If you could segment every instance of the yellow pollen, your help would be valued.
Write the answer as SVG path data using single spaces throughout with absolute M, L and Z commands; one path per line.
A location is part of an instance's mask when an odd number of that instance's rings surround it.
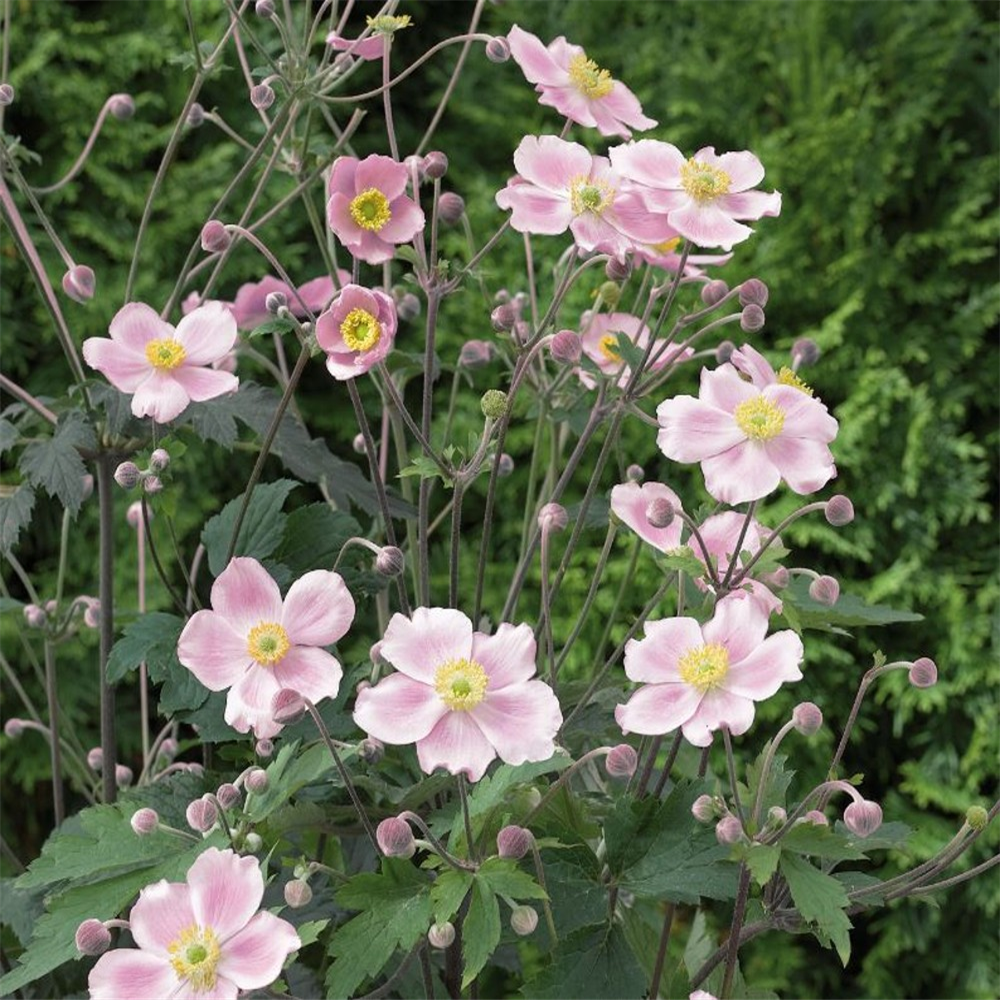
M 618 339 L 616 335 L 612 334 L 607 334 L 600 339 L 599 344 L 599 349 L 606 359 L 613 362 L 619 362 L 622 360 L 621 355 L 618 349 Z
M 201 993 L 214 989 L 216 982 L 216 967 L 220 958 L 220 948 L 217 937 L 211 927 L 201 927 L 192 925 L 181 931 L 177 939 L 168 946 L 171 964 L 177 975 L 179 980 L 187 982 L 192 992 Z
M 703 692 L 719 687 L 729 672 L 729 654 L 725 646 L 715 643 L 703 645 L 690 650 L 678 659 L 678 667 L 680 676 L 685 683 Z
M 704 204 L 728 193 L 732 179 L 724 170 L 691 158 L 680 167 L 681 184 L 683 189 L 698 202 Z
M 488 681 L 488 677 L 482 665 L 473 660 L 462 658 L 447 661 L 436 669 L 434 681 L 435 690 L 444 703 L 453 711 L 466 711 L 475 707 L 484 699 Z
M 782 384 L 790 386 L 799 390 L 809 396 L 813 396 L 814 393 L 812 388 L 794 372 L 789 367 L 785 366 L 779 370 L 777 377 L 777 381 Z
M 400 29 L 405 28 L 410 26 L 412 22 L 410 15 L 381 15 L 379 16 L 367 16 L 366 20 L 367 26 L 371 29 L 372 33 L 379 34 L 391 34 Z
M 672 253 L 680 243 L 682 238 L 680 236 L 651 245 L 652 249 L 662 254 Z
M 367 189 L 359 194 L 350 202 L 349 209 L 352 218 L 359 227 L 374 232 L 380 231 L 391 220 L 391 212 L 387 197 L 378 189 L 373 187 Z
M 783 428 L 785 417 L 784 413 L 775 403 L 763 396 L 759 395 L 738 404 L 733 411 L 734 420 L 749 440 L 762 441 L 770 440 L 780 434 Z
M 576 216 L 588 210 L 599 215 L 610 205 L 614 197 L 614 189 L 606 182 L 580 175 L 571 180 L 570 189 L 571 208 Z
M 568 70 L 571 83 L 585 96 L 589 98 L 603 98 L 612 92 L 614 81 L 609 71 L 600 68 L 593 60 L 587 58 L 585 54 L 581 53 L 571 57 Z
M 378 344 L 382 331 L 382 326 L 373 314 L 360 308 L 355 308 L 350 311 L 342 322 L 340 328 L 340 332 L 345 344 L 350 350 L 360 352 L 370 350 Z
M 257 663 L 263 666 L 273 666 L 280 662 L 288 652 L 291 646 L 287 633 L 280 624 L 273 622 L 260 622 L 250 630 L 247 641 L 247 648 L 250 655 Z
M 173 370 L 183 362 L 186 356 L 185 350 L 181 344 L 175 340 L 169 338 L 152 340 L 146 344 L 145 351 L 146 357 L 150 364 L 158 370 L 167 371 Z

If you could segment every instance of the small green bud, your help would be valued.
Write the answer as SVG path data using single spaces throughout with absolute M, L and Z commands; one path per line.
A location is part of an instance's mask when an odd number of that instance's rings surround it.
M 621 287 L 615 282 L 610 280 L 601 284 L 598 290 L 598 294 L 601 300 L 612 308 L 617 305 L 621 297 Z
M 481 410 L 486 417 L 496 421 L 502 418 L 506 412 L 507 408 L 507 395 L 503 391 L 495 389 L 489 389 L 483 395 L 481 401 Z
M 986 827 L 988 820 L 988 813 L 986 809 L 981 806 L 972 806 L 967 810 L 965 819 L 968 826 L 977 832 L 982 830 Z

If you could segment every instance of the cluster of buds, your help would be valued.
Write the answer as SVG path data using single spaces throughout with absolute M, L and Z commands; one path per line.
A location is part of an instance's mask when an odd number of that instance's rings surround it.
M 141 483 L 144 492 L 148 494 L 154 494 L 162 491 L 163 485 L 159 474 L 167 468 L 170 462 L 170 456 L 164 448 L 156 448 L 149 457 L 149 463 L 146 469 L 140 469 L 138 465 L 131 461 L 126 461 L 119 464 L 114 473 L 114 479 L 119 486 L 126 490 L 132 490 Z

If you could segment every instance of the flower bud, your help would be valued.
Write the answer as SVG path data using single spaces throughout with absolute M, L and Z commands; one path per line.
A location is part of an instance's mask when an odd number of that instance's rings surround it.
M 278 291 L 267 293 L 265 300 L 265 307 L 267 312 L 272 315 L 276 315 L 281 308 L 287 307 L 287 296 L 284 292 Z
M 141 808 L 132 815 L 130 822 L 132 829 L 136 834 L 141 836 L 151 834 L 157 830 L 159 823 L 159 817 L 156 811 L 151 808 Z
M 540 509 L 537 519 L 538 525 L 543 532 L 563 531 L 568 523 L 568 515 L 565 508 L 561 504 L 555 503 L 547 503 Z
M 614 778 L 626 779 L 631 777 L 636 771 L 638 763 L 638 755 L 632 746 L 623 743 L 612 748 L 605 760 L 605 767 L 608 774 Z
M 253 107 L 259 110 L 265 110 L 273 104 L 275 99 L 275 92 L 268 84 L 262 83 L 251 88 L 250 95 L 250 100 Z
M 643 467 L 637 464 L 630 464 L 626 470 L 626 478 L 629 482 L 640 483 L 643 481 L 645 475 Z
M 143 477 L 142 485 L 143 491 L 147 494 L 154 495 L 162 491 L 163 487 L 163 483 L 159 477 L 155 475 L 147 475 Z
M 525 856 L 531 848 L 533 841 L 533 835 L 528 829 L 515 825 L 507 825 L 500 830 L 497 836 L 497 850 L 500 858 L 517 860 Z
M 22 611 L 25 622 L 29 628 L 40 629 L 45 625 L 48 617 L 44 609 L 34 604 L 26 604 Z
M 92 629 L 96 629 L 100 626 L 101 618 L 101 608 L 99 600 L 92 598 L 84 598 L 85 604 L 83 612 L 83 622 L 85 626 Z
M 549 345 L 549 349 L 553 359 L 564 364 L 574 365 L 579 362 L 582 352 L 582 340 L 576 332 L 569 330 L 562 330 L 555 334 Z
M 58 603 L 55 599 L 51 599 L 45 602 L 44 609 L 47 615 L 54 615 L 58 609 Z
M 432 180 L 441 179 L 447 173 L 448 165 L 448 158 L 446 154 L 438 150 L 434 150 L 425 155 L 422 164 L 424 176 Z
M 269 784 L 269 778 L 267 772 L 261 768 L 254 768 L 245 776 L 244 783 L 248 791 L 257 794 L 261 794 L 267 791 Z
M 708 306 L 715 306 L 728 294 L 729 288 L 726 282 L 720 279 L 714 279 L 703 285 L 701 291 L 701 298 L 704 304 Z
M 392 579 L 400 575 L 405 570 L 405 560 L 403 552 L 396 546 L 383 546 L 376 557 L 375 562 L 376 572 L 381 576 Z
M 720 814 L 720 803 L 716 797 L 706 794 L 702 794 L 696 798 L 691 807 L 692 814 L 699 822 L 706 823 L 714 821 Z
M 506 393 L 500 390 L 494 389 L 490 389 L 485 392 L 481 399 L 481 410 L 484 416 L 493 420 L 499 420 L 504 416 L 507 410 L 508 401 Z
M 243 843 L 244 850 L 249 853 L 254 854 L 258 852 L 263 845 L 263 841 L 260 835 L 255 832 L 251 831 L 244 836 Z
M 518 320 L 513 327 L 513 334 L 514 338 L 522 342 L 528 339 L 531 334 L 532 330 L 531 326 L 525 321 Z
M 381 760 L 384 755 L 384 744 L 379 740 L 373 737 L 367 737 L 358 744 L 358 755 L 361 760 L 370 765 L 376 764 Z
M 99 747 L 94 747 L 88 752 L 86 757 L 87 765 L 95 772 L 100 773 L 103 768 L 103 750 Z
M 507 453 L 501 453 L 498 463 L 498 476 L 502 478 L 510 475 L 514 472 L 515 464 L 513 458 Z
M 603 283 L 598 290 L 598 294 L 601 300 L 612 308 L 617 305 L 621 297 L 621 287 L 615 282 L 610 280 Z
M 96 956 L 103 954 L 111 944 L 111 934 L 102 921 L 91 918 L 82 922 L 77 929 L 75 936 L 76 949 L 83 955 Z
M 127 787 L 131 785 L 134 777 L 132 769 L 127 766 L 122 764 L 117 764 L 115 770 L 115 781 L 118 788 Z
M 717 345 L 715 353 L 716 360 L 720 364 L 730 361 L 732 355 L 736 349 L 736 345 L 731 340 L 724 340 Z
M 771 572 L 764 574 L 760 577 L 761 581 L 769 588 L 773 590 L 780 590 L 788 586 L 790 577 L 788 570 L 784 567 L 780 566 L 776 566 Z
M 740 285 L 739 300 L 742 306 L 746 306 L 752 304 L 759 306 L 762 310 L 766 305 L 769 297 L 769 291 L 767 285 L 762 281 L 756 278 L 751 278 L 744 282 Z
M 460 221 L 465 212 L 465 201 L 461 196 L 453 192 L 443 192 L 440 197 L 438 203 L 438 217 L 445 225 L 455 225 Z
M 526 905 L 519 905 L 513 909 L 510 919 L 510 924 L 515 933 L 520 936 L 528 936 L 534 932 L 538 923 L 538 914 L 536 910 L 530 906 Z
M 199 777 L 204 774 L 204 768 L 202 764 L 193 762 L 182 765 L 187 772 Z
M 311 902 L 313 896 L 313 892 L 306 881 L 299 879 L 293 879 L 286 883 L 284 887 L 284 898 L 286 903 L 289 907 L 294 909 L 303 907 L 307 905 Z
M 272 740 L 267 738 L 258 739 L 255 745 L 255 755 L 263 759 L 267 759 L 271 757 L 274 750 L 274 746 Z
M 423 157 L 413 154 L 411 154 L 404 159 L 404 164 L 411 179 L 415 175 L 419 178 L 423 178 L 424 174 L 423 172 L 424 162 Z
M 829 821 L 825 814 L 820 810 L 809 810 L 802 819 L 815 825 L 827 826 L 829 825 Z
M 988 823 L 989 819 L 989 815 L 986 809 L 981 806 L 975 805 L 968 808 L 965 818 L 966 824 L 974 831 L 982 831 Z
M 610 281 L 617 282 L 625 282 L 631 275 L 633 271 L 633 262 L 631 256 L 626 256 L 620 259 L 616 257 L 611 257 L 607 262 L 605 266 L 605 272 L 606 276 Z
M 132 96 L 126 93 L 120 93 L 112 95 L 108 100 L 107 104 L 109 112 L 116 118 L 120 120 L 127 120 L 133 117 L 135 113 L 135 104 Z
M 155 472 L 159 472 L 164 470 L 169 466 L 170 460 L 169 452 L 162 448 L 157 448 L 150 455 L 149 467 Z
M 436 923 L 428 930 L 427 939 L 430 945 L 435 949 L 444 950 L 451 946 L 454 942 L 456 935 L 455 928 L 451 922 L 446 921 L 442 923 Z
M 822 727 L 823 719 L 822 713 L 818 706 L 811 702 L 803 702 L 796 706 L 792 714 L 792 722 L 797 732 L 807 737 L 815 734 Z
M 128 508 L 126 512 L 126 520 L 128 525 L 136 530 L 143 521 L 144 515 L 143 507 L 141 501 L 134 501 Z M 150 510 L 149 515 L 152 520 L 152 513 Z
M 275 10 L 273 0 L 256 0 L 255 7 L 255 13 L 257 17 L 268 19 L 274 16 Z
M 922 657 L 913 662 L 910 667 L 908 676 L 911 684 L 918 688 L 928 688 L 935 685 L 938 677 L 937 667 L 934 661 L 926 657 Z
M 78 303 L 85 303 L 93 297 L 96 285 L 96 279 L 93 270 L 87 266 L 78 264 L 69 269 L 62 278 L 62 287 L 67 296 Z
M 197 832 L 205 833 L 212 829 L 218 818 L 218 812 L 214 803 L 209 798 L 201 798 L 193 801 L 188 805 L 185 814 L 188 825 Z
M 274 695 L 271 704 L 271 711 L 273 720 L 280 725 L 288 725 L 293 724 L 302 718 L 306 710 L 304 699 L 298 691 L 290 688 L 283 688 Z
M 657 497 L 646 508 L 646 517 L 650 525 L 655 528 L 666 528 L 675 521 L 676 511 L 674 506 L 667 498 Z
M 94 477 L 90 474 L 85 474 L 82 478 L 82 499 L 85 501 L 89 499 L 92 495 L 94 490 Z
M 421 304 L 419 298 L 411 292 L 406 292 L 400 298 L 396 306 L 398 318 L 403 321 L 411 321 L 419 317 L 421 313 Z
M 503 63 L 509 60 L 511 53 L 510 47 L 507 39 L 501 36 L 495 36 L 486 43 L 485 50 L 487 58 L 494 63 Z
M 816 602 L 832 607 L 838 601 L 840 589 L 838 581 L 831 576 L 821 575 L 811 583 L 809 589 L 809 596 Z
M 784 825 L 787 820 L 787 813 L 785 809 L 779 806 L 773 806 L 768 810 L 766 823 L 772 829 L 778 829 Z
M 509 304 L 504 303 L 497 306 L 492 310 L 490 319 L 492 328 L 498 332 L 508 332 L 512 329 L 517 318 L 515 311 Z
M 8 83 L 0 84 L 0 106 L 6 107 L 12 104 L 15 98 L 15 89 Z
M 217 788 L 216 797 L 220 806 L 224 809 L 230 809 L 240 803 L 242 797 L 240 791 L 233 783 L 224 783 Z
M 869 836 L 878 830 L 882 823 L 883 815 L 881 807 L 874 801 L 862 799 L 850 803 L 845 810 L 843 820 L 848 829 L 857 837 L 864 838 Z
M 416 850 L 415 838 L 409 825 L 406 821 L 397 817 L 391 817 L 381 821 L 376 830 L 376 839 L 380 848 L 386 856 L 409 858 L 415 854 Z
M 791 350 L 791 356 L 793 363 L 797 367 L 807 367 L 816 363 L 821 355 L 820 349 L 816 343 L 808 338 L 799 338 L 793 344 Z
M 353 438 L 352 447 L 356 454 L 365 454 L 366 450 L 365 439 L 363 433 L 359 433 Z
M 836 527 L 840 527 L 849 524 L 854 520 L 855 514 L 853 505 L 850 499 L 843 495 L 835 495 L 827 501 L 824 510 L 825 517 L 828 523 Z
M 228 249 L 232 242 L 232 238 L 223 223 L 216 219 L 212 219 L 205 223 L 201 231 L 201 245 L 203 250 L 209 253 L 221 253 Z
M 741 313 L 740 324 L 742 331 L 750 333 L 758 331 L 764 327 L 765 323 L 765 315 L 763 310 L 757 305 L 751 304 L 744 307 Z
M 478 368 L 487 364 L 492 360 L 493 352 L 493 345 L 483 340 L 469 340 L 464 343 L 461 349 L 458 361 L 459 365 L 468 368 Z
M 176 756 L 179 750 L 178 744 L 176 740 L 172 738 L 166 738 L 160 743 L 159 754 L 169 760 L 173 760 Z
M 743 837 L 743 832 L 742 825 L 737 817 L 730 813 L 728 813 L 720 819 L 716 826 L 715 831 L 716 837 L 719 843 L 725 845 L 734 844 L 740 841 Z
M 188 127 L 193 129 L 199 127 L 203 124 L 205 116 L 204 108 L 201 104 L 196 102 L 189 109 L 185 123 Z
M 4 726 L 4 733 L 8 738 L 15 739 L 21 736 L 26 728 L 24 720 L 17 718 L 12 718 L 7 720 Z

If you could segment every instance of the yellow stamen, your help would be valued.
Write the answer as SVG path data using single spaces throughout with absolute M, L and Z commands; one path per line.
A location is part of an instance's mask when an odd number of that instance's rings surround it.
M 585 54 L 581 53 L 571 57 L 569 64 L 569 76 L 572 83 L 582 94 L 589 98 L 603 98 L 612 92 L 614 81 L 609 71 L 600 68 L 593 60 L 587 58 Z
M 814 392 L 812 388 L 794 372 L 789 367 L 785 366 L 779 370 L 777 377 L 777 381 L 782 384 L 790 386 L 799 390 L 809 396 L 813 396 Z
M 359 194 L 350 202 L 349 209 L 352 218 L 359 227 L 374 232 L 380 231 L 391 219 L 391 212 L 388 199 L 379 189 L 373 187 L 367 189 Z
M 146 357 L 150 364 L 159 371 L 170 371 L 181 365 L 186 356 L 186 351 L 180 343 L 170 338 L 152 340 L 146 344 L 145 351 Z
M 340 332 L 345 344 L 350 350 L 360 352 L 369 350 L 376 346 L 381 338 L 382 330 L 381 324 L 373 314 L 360 308 L 354 308 L 347 314 L 340 327 Z
M 607 334 L 600 339 L 599 344 L 599 349 L 606 359 L 612 362 L 620 362 L 622 358 L 618 348 L 618 337 L 614 334 Z
M 187 982 L 193 992 L 202 993 L 213 989 L 216 984 L 216 967 L 220 958 L 220 948 L 217 937 L 211 927 L 201 927 L 192 925 L 181 931 L 180 936 L 168 946 L 171 964 L 177 975 L 179 980 Z
M 680 236 L 651 245 L 651 248 L 661 254 L 668 254 L 674 251 L 680 243 L 682 238 Z
M 366 21 L 367 25 L 371 30 L 373 34 L 392 34 L 396 31 L 410 26 L 412 22 L 410 15 L 380 15 L 378 16 L 367 16 Z
M 476 706 L 484 699 L 488 682 L 488 677 L 482 665 L 473 660 L 462 658 L 447 661 L 436 669 L 434 683 L 435 690 L 444 703 L 453 711 L 466 711 Z
M 250 655 L 257 663 L 263 666 L 274 666 L 282 660 L 291 648 L 291 644 L 286 631 L 280 624 L 273 622 L 260 622 L 250 630 L 247 641 L 247 648 Z
M 729 672 L 729 654 L 725 646 L 715 643 L 703 645 L 688 651 L 678 661 L 679 674 L 684 682 L 704 692 L 719 687 Z
M 722 169 L 691 158 L 680 167 L 681 184 L 684 190 L 698 202 L 703 204 L 729 193 L 731 177 Z
M 614 197 L 614 189 L 607 182 L 579 175 L 572 180 L 570 186 L 570 193 L 571 207 L 574 214 L 578 215 L 585 211 L 589 211 L 600 214 L 610 205 Z
M 737 404 L 733 412 L 734 419 L 749 440 L 766 441 L 772 439 L 781 433 L 785 418 L 783 411 L 772 401 L 760 395 Z

